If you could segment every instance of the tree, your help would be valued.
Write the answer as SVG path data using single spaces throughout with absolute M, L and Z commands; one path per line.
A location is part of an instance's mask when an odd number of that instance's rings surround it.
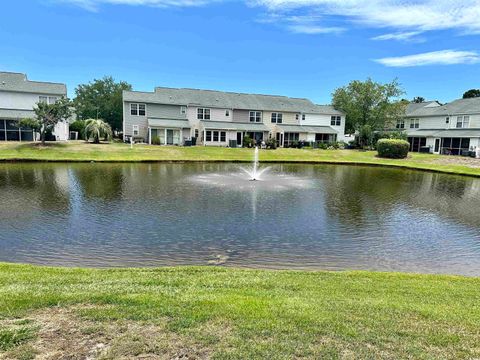
M 393 127 L 397 120 L 402 118 L 405 114 L 406 106 L 406 102 L 397 100 L 404 92 L 396 79 L 389 83 L 383 84 L 375 82 L 369 78 L 364 82 L 356 80 L 351 82 L 346 86 L 336 89 L 333 94 L 333 106 L 338 109 L 346 113 L 346 132 L 352 133 L 359 130 L 366 125 L 370 127 L 372 131 L 388 129 Z
M 31 128 L 41 134 L 41 139 L 42 145 L 45 145 L 46 133 L 54 130 L 55 125 L 59 122 L 67 119 L 72 115 L 71 106 L 71 101 L 67 98 L 63 97 L 52 104 L 49 104 L 45 102 L 38 102 L 33 109 L 35 116 L 34 118 L 26 118 L 19 121 L 18 126 L 21 127 Z
M 421 103 L 425 102 L 425 98 L 418 96 L 420 97 L 414 97 L 412 101 L 414 103 Z
M 112 135 L 112 130 L 109 124 L 100 119 L 89 119 L 85 121 L 85 127 L 84 131 L 85 135 L 85 140 L 88 141 L 93 138 L 93 142 L 97 144 L 100 142 L 100 138 L 107 140 L 111 139 Z
M 480 97 L 480 89 L 471 89 L 467 91 L 463 94 L 463 99 L 472 98 Z
M 107 76 L 102 79 L 94 79 L 91 83 L 78 85 L 75 90 L 76 96 L 74 100 L 74 105 L 76 109 L 77 117 L 82 120 L 103 118 L 110 125 L 112 129 L 117 131 L 122 129 L 123 109 L 123 103 L 122 94 L 123 90 L 132 90 L 132 86 L 125 81 L 115 82 L 112 76 Z

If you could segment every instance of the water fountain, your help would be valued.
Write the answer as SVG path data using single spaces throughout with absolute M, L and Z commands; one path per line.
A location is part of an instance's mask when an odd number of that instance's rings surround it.
M 263 168 L 259 172 L 258 168 L 259 164 L 259 151 L 258 147 L 255 147 L 254 154 L 254 158 L 251 170 L 246 169 L 242 167 L 241 169 L 248 174 L 250 178 L 249 180 L 251 181 L 255 181 L 260 180 L 260 176 L 267 171 L 270 167 Z

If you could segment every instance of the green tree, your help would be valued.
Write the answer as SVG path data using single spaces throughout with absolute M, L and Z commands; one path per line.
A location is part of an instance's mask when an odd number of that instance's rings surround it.
M 463 94 L 463 98 L 465 99 L 469 98 L 473 98 L 480 97 L 480 89 L 470 89 Z
M 74 100 L 77 116 L 81 120 L 102 118 L 110 125 L 112 129 L 118 131 L 122 129 L 123 109 L 123 105 L 122 94 L 123 90 L 132 90 L 132 86 L 124 81 L 117 82 L 110 76 L 106 76 L 101 79 L 95 79 L 87 84 L 79 84 L 75 90 L 76 96 Z
M 33 110 L 35 114 L 35 118 L 26 118 L 19 121 L 18 126 L 21 127 L 31 128 L 36 131 L 40 132 L 42 145 L 45 144 L 46 133 L 53 131 L 56 124 L 61 121 L 68 119 L 72 115 L 71 102 L 68 98 L 63 97 L 52 104 L 49 104 L 45 102 L 41 102 L 37 103 Z
M 112 135 L 112 130 L 109 124 L 100 119 L 89 119 L 85 121 L 85 127 L 84 132 L 85 136 L 85 140 L 88 141 L 92 139 L 94 143 L 99 144 L 101 137 L 105 140 L 111 139 Z
M 388 129 L 394 127 L 396 121 L 404 116 L 406 108 L 407 102 L 396 99 L 404 93 L 396 79 L 389 83 L 383 84 L 375 82 L 369 78 L 364 82 L 356 80 L 351 82 L 346 86 L 336 89 L 333 94 L 333 106 L 338 109 L 346 113 L 346 133 L 352 133 L 359 130 L 367 124 L 373 131 Z
M 425 98 L 424 98 L 420 96 L 416 97 L 414 97 L 412 101 L 414 103 L 421 103 L 425 102 Z

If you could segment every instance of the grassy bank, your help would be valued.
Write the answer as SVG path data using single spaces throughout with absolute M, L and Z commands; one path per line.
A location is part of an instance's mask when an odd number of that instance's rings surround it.
M 0 264 L 0 358 L 30 358 L 37 354 L 49 355 L 53 358 L 92 358 L 113 359 L 145 356 L 150 359 L 161 358 L 276 359 L 309 358 L 446 358 L 455 359 L 480 357 L 480 279 L 448 276 L 411 275 L 394 273 L 265 271 L 193 267 L 108 270 L 49 268 L 20 265 Z
M 251 149 L 238 149 L 207 147 L 168 147 L 141 145 L 135 145 L 132 150 L 129 145 L 119 143 L 94 145 L 81 142 L 53 143 L 46 147 L 41 147 L 37 144 L 25 143 L 0 143 L 0 161 L 107 161 L 111 162 L 122 161 L 251 161 L 253 156 Z M 414 153 L 410 154 L 408 159 L 396 160 L 378 158 L 374 151 L 332 150 L 304 149 L 279 149 L 261 151 L 260 160 L 267 162 L 303 162 L 384 165 L 436 171 L 463 175 L 480 176 L 480 160 L 467 158 Z

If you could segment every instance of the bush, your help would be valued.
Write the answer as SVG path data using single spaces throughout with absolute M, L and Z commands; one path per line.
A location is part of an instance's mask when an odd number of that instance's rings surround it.
M 277 147 L 277 142 L 273 137 L 269 137 L 271 138 L 267 139 L 266 144 L 267 149 L 276 149 Z
M 378 155 L 381 157 L 388 158 L 402 159 L 407 157 L 410 146 L 408 141 L 396 139 L 380 139 L 377 144 Z
M 247 135 L 245 135 L 243 139 L 243 147 L 246 147 L 251 148 L 256 146 L 256 143 L 254 139 Z
M 72 131 L 78 132 L 78 139 L 80 139 L 84 140 L 85 135 L 85 131 L 86 123 L 84 120 L 77 120 L 69 124 L 69 130 Z
M 160 137 L 156 136 L 155 136 L 153 137 L 152 138 L 152 142 L 151 140 L 152 145 L 161 145 L 161 142 Z

